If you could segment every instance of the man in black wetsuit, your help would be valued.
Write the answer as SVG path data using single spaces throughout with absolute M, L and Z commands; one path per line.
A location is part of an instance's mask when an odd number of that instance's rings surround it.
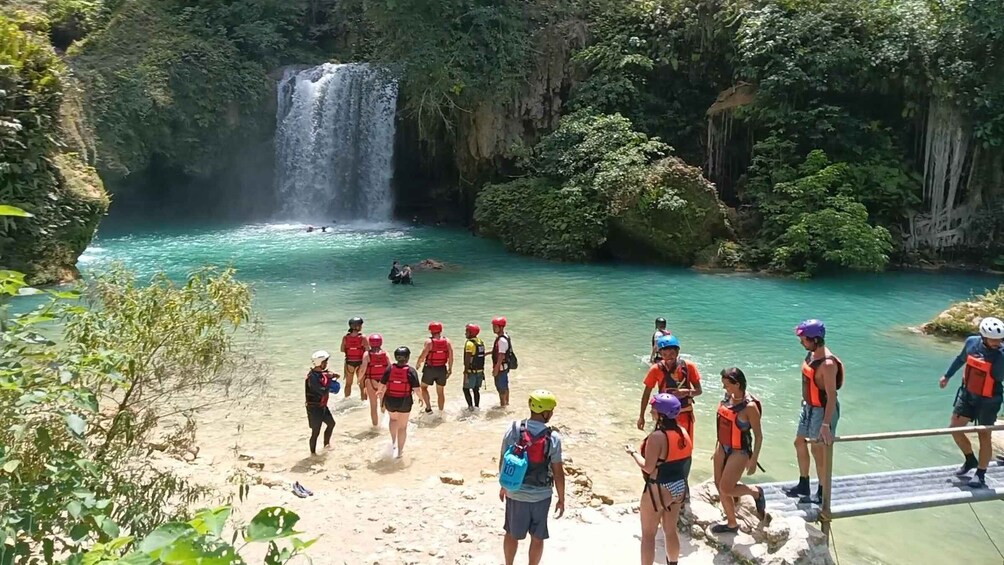
M 328 407 L 329 391 L 332 382 L 338 379 L 339 375 L 327 372 L 327 363 L 330 356 L 327 352 L 322 350 L 314 353 L 312 357 L 312 366 L 305 379 L 305 403 L 311 434 L 309 444 L 311 454 L 315 456 L 317 440 L 320 434 L 322 424 L 326 425 L 324 436 L 324 449 L 330 449 L 330 442 L 335 426 L 335 421 Z
M 387 278 L 392 281 L 393 284 L 400 284 L 401 272 L 400 268 L 398 265 L 398 261 L 393 261 L 392 266 Z

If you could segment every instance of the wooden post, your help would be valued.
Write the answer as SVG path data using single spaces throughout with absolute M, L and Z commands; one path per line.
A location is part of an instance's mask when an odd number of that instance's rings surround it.
M 831 495 L 832 487 L 834 443 L 830 443 L 825 449 L 826 471 L 820 479 L 823 497 L 822 506 L 820 517 L 823 532 L 829 546 L 830 540 L 830 527 L 831 517 L 830 513 L 831 505 Z

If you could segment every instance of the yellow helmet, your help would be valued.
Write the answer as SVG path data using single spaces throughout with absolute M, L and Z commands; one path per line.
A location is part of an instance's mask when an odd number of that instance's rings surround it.
M 530 400 L 529 404 L 531 412 L 536 413 L 541 413 L 553 410 L 557 404 L 556 396 L 547 390 L 537 389 L 530 394 Z

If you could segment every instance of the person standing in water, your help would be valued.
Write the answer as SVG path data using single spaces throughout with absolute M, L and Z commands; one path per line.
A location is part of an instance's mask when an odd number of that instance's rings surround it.
M 465 329 L 466 339 L 464 350 L 464 376 L 463 391 L 469 410 L 473 410 L 480 407 L 480 390 L 485 378 L 484 370 L 486 353 L 485 343 L 478 337 L 481 328 L 473 323 L 468 323 Z
M 826 329 L 823 321 L 810 319 L 802 322 L 794 329 L 804 349 L 808 352 L 802 364 L 802 405 L 796 437 L 794 443 L 799 471 L 799 480 L 797 484 L 783 490 L 788 497 L 800 497 L 805 502 L 822 503 L 822 484 L 818 486 L 816 496 L 811 498 L 809 477 L 810 457 L 810 448 L 807 440 L 812 439 L 811 456 L 815 462 L 817 478 L 823 477 L 830 462 L 826 460 L 826 446 L 832 443 L 840 413 L 840 405 L 836 393 L 842 386 L 844 379 L 844 368 L 841 361 L 825 346 Z
M 377 405 L 379 401 L 378 394 L 380 382 L 390 363 L 387 353 L 381 349 L 383 339 L 380 334 L 371 334 L 368 339 L 369 349 L 364 356 L 362 364 L 359 369 L 362 380 L 361 386 L 365 388 L 365 395 L 369 402 L 371 422 L 375 428 L 379 425 Z
M 493 376 L 496 389 L 499 395 L 500 406 L 505 407 L 509 405 L 509 369 L 508 359 L 511 348 L 511 341 L 505 330 L 507 323 L 506 317 L 499 316 L 492 319 L 493 333 L 496 335 L 492 351 Z
M 442 415 L 445 404 L 445 388 L 447 380 L 452 373 L 453 355 L 452 345 L 449 339 L 442 336 L 443 326 L 441 322 L 431 322 L 428 327 L 431 337 L 426 340 L 417 364 L 423 368 L 421 384 L 421 397 L 426 406 L 425 413 L 432 413 L 431 402 L 428 387 L 434 384 L 436 385 L 437 399 L 439 414 Z
M 692 441 L 694 437 L 694 417 L 693 398 L 702 394 L 700 374 L 695 364 L 679 358 L 680 350 L 680 342 L 676 336 L 661 336 L 657 342 L 657 348 L 660 358 L 649 370 L 645 378 L 639 418 L 637 424 L 638 429 L 644 431 L 645 427 L 645 413 L 648 407 L 651 393 L 654 389 L 661 393 L 670 393 L 681 399 L 681 413 L 675 418 L 679 424 L 686 429 Z
M 401 271 L 398 261 L 393 261 L 392 266 L 387 278 L 394 284 L 399 284 L 400 282 Z
M 369 345 L 362 331 L 364 320 L 360 317 L 354 317 L 348 321 L 349 330 L 342 340 L 340 350 L 345 354 L 344 371 L 346 377 L 344 395 L 346 399 L 351 397 L 354 378 L 358 373 L 361 382 L 363 376 L 358 370 L 362 363 L 364 355 L 369 349 Z M 360 382 L 360 400 L 366 400 L 366 392 L 364 384 Z
M 747 393 L 747 378 L 740 369 L 734 367 L 721 371 L 721 378 L 725 396 L 718 408 L 717 421 L 717 445 L 714 455 L 714 479 L 727 520 L 725 524 L 717 524 L 712 527 L 712 533 L 734 533 L 738 531 L 736 504 L 739 497 L 748 495 L 753 497 L 757 514 L 761 521 L 765 518 L 766 502 L 762 487 L 749 487 L 739 482 L 744 473 L 752 476 L 756 471 L 763 440 L 761 424 L 761 404 L 759 400 Z
M 658 393 L 651 400 L 651 415 L 656 424 L 655 430 L 643 441 L 640 454 L 629 445 L 625 448 L 642 471 L 645 483 L 640 503 L 641 529 L 641 564 L 651 565 L 655 558 L 655 538 L 661 522 L 666 542 L 666 557 L 668 565 L 676 565 L 679 559 L 680 545 L 678 522 L 685 496 L 692 461 L 693 443 L 686 429 L 676 421 L 682 406 L 680 399 L 669 393 Z
M 329 391 L 332 381 L 337 380 L 339 375 L 331 373 L 327 370 L 327 364 L 330 356 L 326 351 L 318 350 L 312 356 L 312 366 L 305 377 L 305 404 L 310 430 L 309 448 L 312 455 L 316 455 L 316 448 L 322 425 L 326 425 L 323 443 L 324 449 L 331 449 L 330 443 L 335 425 L 334 418 L 328 407 Z
M 943 390 L 958 370 L 964 366 L 963 381 L 956 395 L 950 427 L 963 427 L 974 421 L 979 425 L 994 425 L 1002 404 L 1002 383 L 1004 379 L 1004 354 L 1000 348 L 1004 339 L 1004 321 L 988 316 L 979 323 L 979 334 L 967 338 L 961 351 L 941 378 L 939 385 Z M 967 485 L 972 488 L 986 488 L 985 475 L 992 453 L 992 432 L 978 432 L 979 446 L 979 458 L 975 458 L 971 442 L 966 434 L 953 434 L 953 438 L 965 457 L 965 461 L 956 473 L 957 476 L 966 476 L 975 467 L 975 476 Z
M 389 414 L 389 430 L 392 442 L 393 453 L 395 458 L 401 458 L 407 436 L 407 429 L 410 415 L 413 405 L 413 391 L 420 386 L 417 371 L 408 364 L 410 357 L 410 349 L 402 345 L 394 351 L 395 363 L 386 369 L 382 379 L 379 394 L 383 401 L 383 405 Z
M 549 536 L 547 525 L 553 492 L 557 491 L 558 499 L 555 505 L 555 518 L 562 518 L 565 508 L 565 473 L 563 465 L 562 445 L 560 436 L 547 425 L 551 419 L 557 404 L 555 395 L 545 390 L 537 390 L 530 394 L 528 403 L 530 411 L 529 419 L 512 423 L 502 440 L 499 470 L 501 474 L 506 452 L 513 446 L 520 446 L 526 455 L 528 466 L 522 484 L 518 490 L 510 491 L 503 487 L 499 494 L 500 501 L 505 502 L 504 536 L 503 547 L 506 565 L 513 565 L 519 544 L 529 533 L 530 539 L 528 565 L 538 565 L 541 560 L 545 541 Z
M 665 328 L 667 328 L 667 323 L 666 319 L 662 317 L 655 318 L 655 330 L 652 336 L 651 343 L 651 350 L 650 363 L 657 363 L 659 356 L 657 345 L 657 340 L 662 337 L 671 335 L 671 332 Z

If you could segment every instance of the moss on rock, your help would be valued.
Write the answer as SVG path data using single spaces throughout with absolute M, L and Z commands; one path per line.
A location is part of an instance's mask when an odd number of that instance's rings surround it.
M 978 325 L 984 317 L 995 317 L 1004 319 L 1004 284 L 972 299 L 954 304 L 936 317 L 921 327 L 922 331 L 927 334 L 956 337 L 962 337 L 978 333 Z

